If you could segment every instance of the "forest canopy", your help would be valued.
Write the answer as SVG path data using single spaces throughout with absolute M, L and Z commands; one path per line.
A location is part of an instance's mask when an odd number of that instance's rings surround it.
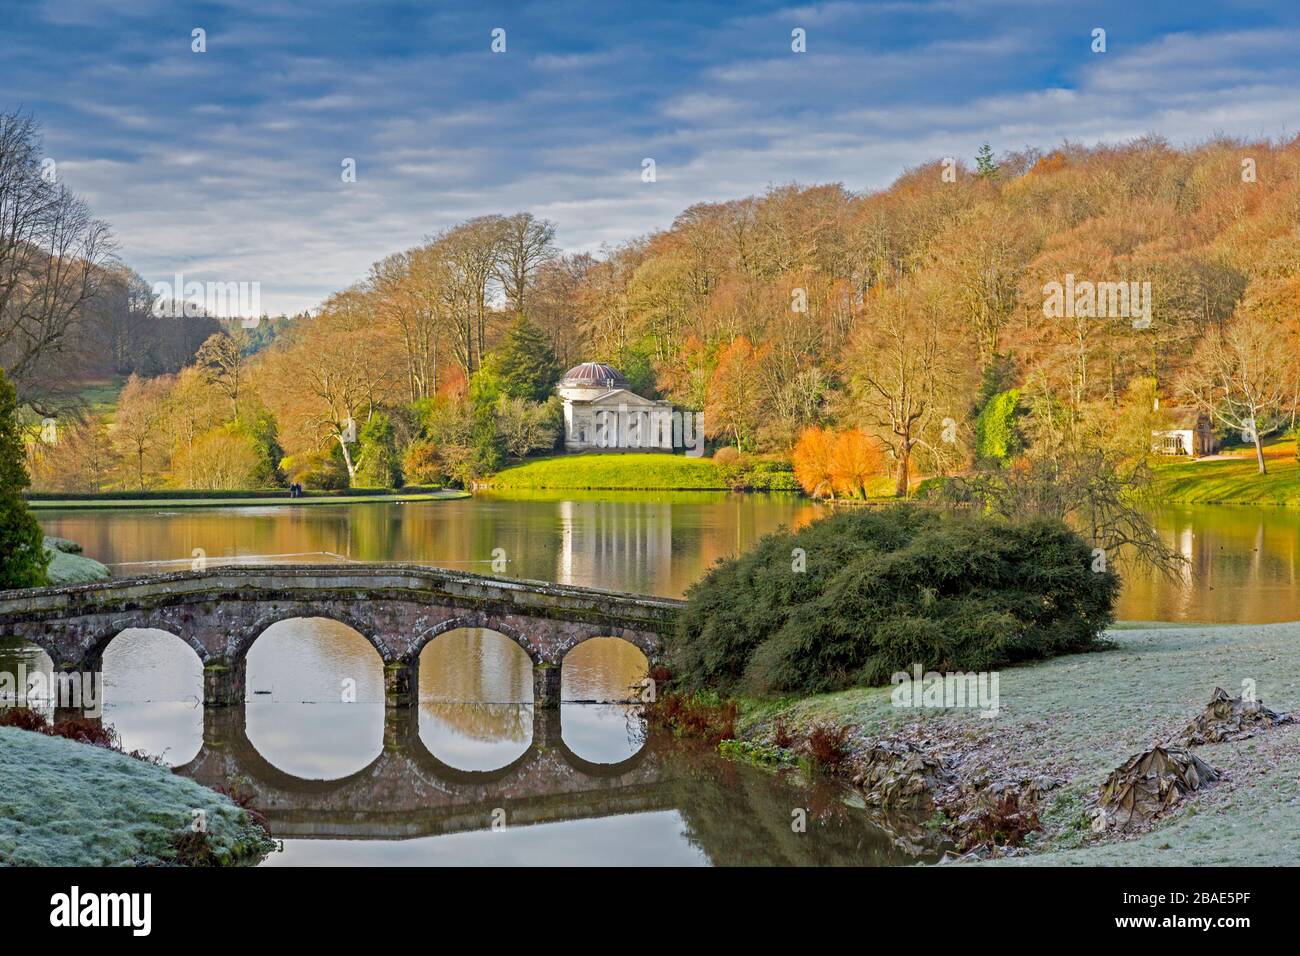
M 564 253 L 556 244 L 557 224 L 525 212 L 477 217 L 440 231 L 379 261 L 354 284 L 327 297 L 313 313 L 249 328 L 204 317 L 185 327 L 143 309 L 141 282 L 111 257 L 104 235 L 74 198 L 35 187 L 0 186 L 5 209 L 62 201 L 84 226 L 76 271 L 56 298 L 67 305 L 67 328 L 31 358 L 20 345 L 58 318 L 32 316 L 34 263 L 59 252 L 38 236 L 0 246 L 1 275 L 30 277 L 0 285 L 0 358 L 32 411 L 29 465 L 38 488 L 75 490 L 303 483 L 323 487 L 411 482 L 468 483 L 516 458 L 557 448 L 562 422 L 550 390 L 563 370 L 582 361 L 608 362 L 624 374 L 633 390 L 703 415 L 712 449 L 731 447 L 744 460 L 778 459 L 791 464 L 807 493 L 826 496 L 910 495 L 924 478 L 982 475 L 980 488 L 1024 501 L 1023 476 L 1073 489 L 1074 499 L 1046 511 L 1095 512 L 1096 494 L 1070 469 L 1102 467 L 1137 488 L 1163 408 L 1196 409 L 1222 431 L 1255 439 L 1294 426 L 1300 383 L 1295 366 L 1300 270 L 1300 152 L 1296 142 L 1217 140 L 1183 148 L 1146 136 L 1127 143 L 986 154 L 975 168 L 936 161 L 906 171 L 885 190 L 856 193 L 839 184 L 773 186 L 760 195 L 690 206 L 666 228 L 592 253 Z M 107 364 L 130 380 L 109 420 L 54 401 L 41 380 L 76 381 Z M 0 146 L 31 167 L 33 128 L 10 116 L 0 131 Z M 39 422 L 54 413 L 58 442 L 39 440 Z M 1072 293 L 1062 309 L 1047 308 L 1050 289 Z

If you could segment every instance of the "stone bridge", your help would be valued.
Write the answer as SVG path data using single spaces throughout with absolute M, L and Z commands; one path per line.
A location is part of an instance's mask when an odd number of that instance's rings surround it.
M 175 771 L 208 786 L 226 786 L 234 778 L 251 791 L 254 806 L 266 814 L 274 836 L 321 839 L 400 839 L 491 828 L 494 810 L 502 810 L 509 826 L 666 809 L 672 800 L 660 783 L 666 772 L 663 739 L 651 738 L 638 752 L 616 764 L 596 764 L 579 757 L 563 742 L 559 710 L 534 708 L 532 740 L 525 752 L 506 766 L 488 771 L 467 771 L 451 767 L 433 755 L 419 735 L 417 709 L 390 709 L 386 712 L 383 750 L 368 766 L 337 780 L 317 780 L 295 777 L 270 763 L 248 739 L 245 707 L 204 709 L 204 745 L 195 758 Z
M 158 628 L 174 634 L 191 646 L 204 664 L 204 704 L 211 706 L 237 704 L 244 700 L 247 651 L 270 625 L 291 618 L 325 617 L 352 627 L 376 648 L 384 664 L 386 700 L 391 707 L 413 706 L 418 700 L 419 657 L 424 646 L 439 635 L 458 628 L 490 628 L 517 642 L 534 663 L 534 703 L 546 707 L 559 706 L 562 659 L 574 646 L 592 637 L 617 637 L 634 644 L 652 662 L 657 659 L 683 605 L 680 601 L 517 579 L 498 578 L 414 565 L 257 565 L 171 573 L 83 585 L 0 592 L 0 636 L 16 636 L 40 647 L 51 657 L 56 671 L 100 671 L 104 649 L 123 629 Z

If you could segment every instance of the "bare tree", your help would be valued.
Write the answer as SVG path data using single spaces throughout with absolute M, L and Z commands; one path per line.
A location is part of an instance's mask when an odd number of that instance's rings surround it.
M 554 241 L 556 225 L 548 220 L 538 220 L 531 213 L 520 212 L 501 221 L 495 275 L 504 292 L 508 307 L 516 314 L 524 314 L 526 294 L 539 267 L 558 255 Z
M 868 313 L 851 360 L 851 381 L 862 415 L 894 459 L 895 492 L 900 498 L 908 495 L 912 455 L 918 446 L 928 447 L 928 433 L 942 420 L 941 402 L 952 390 L 957 377 L 954 351 L 958 348 L 955 332 L 944 318 L 937 296 L 918 294 L 905 287 L 876 299 Z
M 455 348 L 458 360 L 468 377 L 481 363 L 485 348 L 489 290 L 497 269 L 504 219 L 500 216 L 486 216 L 472 219 L 436 237 L 435 241 L 444 264 L 448 280 L 445 298 L 453 317 Z
M 1259 475 L 1267 472 L 1262 449 L 1262 435 L 1273 429 L 1289 408 L 1296 381 L 1295 358 L 1285 331 L 1276 321 L 1245 312 L 1223 328 L 1212 327 L 1207 330 L 1179 382 L 1179 394 L 1224 426 L 1238 431 L 1254 445 Z
M 411 401 L 431 396 L 437 391 L 440 348 L 448 307 L 447 297 L 448 279 L 446 264 L 435 245 L 430 244 L 388 257 L 371 267 L 370 285 L 376 311 L 395 331 L 401 340 L 406 361 L 407 390 Z
M 575 319 L 578 299 L 588 279 L 588 275 L 595 263 L 595 258 L 585 253 L 561 256 L 544 263 L 539 269 L 529 302 L 530 318 L 546 333 L 562 367 L 567 368 L 582 360 L 589 352 L 580 325 Z
M 86 204 L 57 183 L 56 167 L 44 165 L 40 153 L 37 123 L 29 116 L 12 112 L 0 114 L 0 361 L 24 399 L 32 401 L 50 361 L 75 345 L 75 331 L 84 317 L 83 305 L 95 295 L 104 274 L 101 268 L 113 259 L 107 225 L 92 217 Z
M 195 355 L 195 363 L 208 382 L 218 387 L 230 402 L 232 419 L 237 418 L 241 387 L 247 378 L 249 359 L 245 353 L 248 337 L 242 329 L 236 329 L 234 333 L 221 332 L 211 336 L 203 342 Z

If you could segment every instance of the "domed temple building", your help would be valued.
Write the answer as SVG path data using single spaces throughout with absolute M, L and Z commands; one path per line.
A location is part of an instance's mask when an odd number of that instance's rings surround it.
M 569 451 L 621 451 L 642 449 L 670 451 L 674 448 L 673 406 L 670 402 L 647 399 L 632 392 L 625 377 L 613 367 L 603 363 L 587 362 L 568 370 L 558 384 L 555 391 L 563 403 L 565 430 L 565 448 Z

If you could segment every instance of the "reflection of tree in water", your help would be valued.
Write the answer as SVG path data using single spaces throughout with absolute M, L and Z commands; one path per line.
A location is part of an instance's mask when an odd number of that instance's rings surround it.
M 482 703 L 529 702 L 532 698 L 532 663 L 526 652 L 509 638 L 494 631 L 477 628 L 460 628 L 439 636 L 429 643 L 421 654 L 419 683 L 421 700 Z
M 917 858 L 897 848 L 888 832 L 874 825 L 868 812 L 845 804 L 846 786 L 820 777 L 807 786 L 799 786 L 783 775 L 740 764 L 703 750 L 692 754 L 682 745 L 671 751 L 673 800 L 687 824 L 686 838 L 702 849 L 714 865 L 766 865 L 813 866 L 836 865 L 897 865 L 938 859 L 937 850 Z M 806 833 L 792 830 L 793 812 L 800 807 L 807 812 Z
M 508 703 L 471 703 L 421 700 L 419 707 L 422 717 L 450 728 L 469 739 L 485 742 L 526 742 L 532 737 L 533 706 Z
M 570 650 L 564 660 L 562 698 L 568 701 L 622 701 L 635 699 L 640 692 L 649 669 L 648 661 L 643 653 L 629 642 L 613 637 L 595 637 L 587 640 Z
M 643 705 L 635 704 L 621 705 L 624 713 L 626 733 L 626 739 L 630 747 L 638 750 L 645 745 L 648 734 L 648 723 L 645 717 L 645 709 Z

